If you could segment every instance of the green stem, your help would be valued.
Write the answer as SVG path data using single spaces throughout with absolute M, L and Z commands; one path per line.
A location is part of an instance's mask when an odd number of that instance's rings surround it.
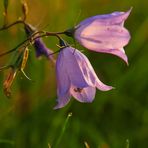
M 69 113 L 65 121 L 60 134 L 55 145 L 52 147 L 57 148 L 60 143 L 63 136 L 65 132 L 69 119 L 72 115 L 72 113 Z
M 129 139 L 127 139 L 126 142 L 126 148 L 129 148 Z
M 24 21 L 20 20 L 17 21 L 11 24 L 6 26 L 4 23 L 4 26 L 0 28 L 0 32 L 1 31 L 5 30 L 17 24 L 26 24 Z
M 27 43 L 25 46 L 26 46 L 26 47 L 30 45 L 30 42 L 28 43 L 26 42 L 30 41 L 29 40 L 32 41 L 33 41 L 39 38 L 50 36 L 54 36 L 58 38 L 58 39 L 62 39 L 61 38 L 59 35 L 59 34 L 63 34 L 63 32 L 49 32 L 40 31 L 36 32 L 29 37 L 25 40 L 19 44 L 14 48 L 6 52 L 0 54 L 0 57 L 8 54 L 14 51 L 24 44 Z M 38 35 L 40 33 L 45 33 L 45 34 L 34 37 L 37 33 Z

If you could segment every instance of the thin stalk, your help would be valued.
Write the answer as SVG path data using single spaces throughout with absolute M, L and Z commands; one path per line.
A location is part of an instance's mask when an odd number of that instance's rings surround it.
M 2 71 L 11 67 L 12 67 L 12 65 L 8 65 L 6 66 L 0 67 L 0 71 Z
M 30 40 L 31 41 L 33 41 L 39 38 L 50 36 L 54 36 L 58 38 L 59 39 L 61 39 L 59 35 L 57 34 L 63 34 L 63 32 L 49 32 L 40 31 L 36 32 L 33 34 L 28 38 L 19 44 L 14 48 L 6 52 L 0 54 L 0 57 L 8 54 L 14 51 L 24 44 Z M 40 33 L 45 33 L 45 34 L 34 37 L 37 33 L 38 35 Z M 30 41 L 29 43 L 25 45 L 26 47 L 30 45 Z
M 59 145 L 64 134 L 69 120 L 72 115 L 72 113 L 70 113 L 68 114 L 63 126 L 60 134 L 55 145 L 55 146 L 52 147 L 57 148 Z
M 20 20 L 17 21 L 11 24 L 6 26 L 4 23 L 4 26 L 0 28 L 0 31 L 5 30 L 17 24 L 24 24 L 25 26 L 26 23 L 24 21 Z
M 28 38 L 19 44 L 14 48 L 6 52 L 0 54 L 0 57 L 8 54 L 14 51 L 18 48 L 24 44 L 28 41 L 31 40 L 32 37 L 39 33 L 41 33 L 41 31 L 37 31 L 39 32 L 36 32 L 33 34 Z M 36 38 L 34 39 L 40 38 L 40 36 L 39 36 Z M 30 43 L 28 44 L 27 45 L 27 46 L 31 44 Z M 42 32 L 43 32 L 43 31 L 42 30 Z M 41 37 L 42 37 L 42 36 L 41 35 Z
M 127 139 L 126 142 L 126 148 L 129 148 L 129 139 Z

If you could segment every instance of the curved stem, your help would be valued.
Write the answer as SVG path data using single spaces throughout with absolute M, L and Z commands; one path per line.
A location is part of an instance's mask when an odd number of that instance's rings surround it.
M 43 33 L 43 31 L 39 31 L 37 32 L 36 32 L 33 34 L 28 38 L 19 44 L 14 48 L 6 52 L 0 54 L 0 57 L 8 54 L 14 51 L 18 48 L 24 44 L 28 41 L 31 40 L 32 37 L 39 33 Z M 26 45 L 27 47 L 30 43 Z M 40 38 L 40 37 L 41 36 L 37 37 Z M 34 40 L 34 39 L 33 38 L 33 40 Z
M 0 57 L 8 54 L 14 51 L 22 45 L 27 41 L 29 41 L 27 40 L 29 39 L 25 40 L 19 44 L 14 48 L 6 52 L 0 54 Z
M 59 34 L 63 34 L 63 32 L 49 32 L 39 31 L 34 33 L 25 40 L 19 44 L 14 48 L 6 52 L 0 54 L 0 57 L 8 54 L 14 51 L 21 46 L 30 40 L 31 41 L 33 41 L 39 38 L 49 36 L 54 36 L 61 40 L 61 36 L 60 38 Z M 34 37 L 37 33 L 38 35 L 40 33 L 46 33 L 35 37 Z M 25 45 L 26 47 L 30 45 L 30 41 L 29 43 Z
M 22 24 L 26 25 L 27 24 L 23 21 L 21 20 L 19 20 L 7 26 L 4 25 L 4 26 L 0 28 L 0 31 L 5 30 L 17 24 Z
M 2 71 L 11 67 L 14 67 L 12 65 L 8 65 L 6 66 L 0 67 L 0 71 Z

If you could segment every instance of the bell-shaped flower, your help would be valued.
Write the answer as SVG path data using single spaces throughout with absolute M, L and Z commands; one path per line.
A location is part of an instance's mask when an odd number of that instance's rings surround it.
M 107 91 L 112 89 L 113 87 L 103 84 L 98 78 L 91 64 L 86 56 L 82 53 L 76 49 L 71 47 L 64 47 L 60 52 L 57 59 L 56 66 L 57 87 L 57 96 L 58 94 L 57 104 L 55 107 L 55 109 L 61 108 L 65 106 L 70 100 L 71 96 L 72 96 L 77 100 L 81 102 L 92 102 L 95 96 L 96 91 L 96 87 L 97 88 L 102 91 Z
M 36 39 L 35 39 L 34 43 L 34 47 L 36 51 L 36 56 L 39 57 L 43 55 L 52 60 L 53 60 L 52 54 L 54 52 L 50 50 L 52 49 L 47 48 L 45 44 L 46 43 L 43 43 L 42 39 L 38 38 Z
M 70 35 L 68 36 L 73 36 L 80 44 L 86 48 L 94 51 L 99 52 L 107 53 L 115 55 L 121 58 L 122 59 L 128 64 L 128 59 L 123 48 L 123 47 L 127 45 L 130 39 L 130 35 L 127 29 L 125 28 L 124 27 L 124 22 L 127 18 L 129 15 L 131 11 L 131 8 L 129 11 L 125 12 L 115 12 L 110 14 L 100 15 L 95 16 L 88 18 L 81 22 L 75 27 L 66 31 L 65 30 L 65 34 Z
M 52 55 L 53 51 L 51 49 L 47 48 L 45 44 L 42 40 L 41 38 L 37 38 L 37 40 L 36 38 L 33 44 L 34 48 L 35 48 L 36 56 L 37 58 L 43 55 L 54 62 L 55 62 L 55 61 Z M 25 31 L 27 35 L 28 36 L 29 36 L 35 32 L 36 30 L 34 27 L 28 24 L 26 24 L 24 30 L 25 28 Z

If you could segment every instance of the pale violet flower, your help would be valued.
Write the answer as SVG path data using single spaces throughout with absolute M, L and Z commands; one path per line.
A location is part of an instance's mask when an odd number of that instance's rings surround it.
M 107 53 L 115 55 L 121 58 L 122 59 L 128 64 L 128 59 L 123 48 L 123 47 L 127 45 L 130 39 L 130 35 L 127 29 L 125 28 L 124 27 L 124 22 L 127 18 L 129 15 L 131 11 L 131 8 L 129 11 L 125 12 L 114 12 L 110 14 L 100 15 L 94 16 L 86 19 L 73 28 L 66 31 L 65 30 L 65 34 L 70 35 L 68 36 L 73 36 L 80 44 L 86 48 L 94 51 L 99 52 Z
M 81 102 L 92 102 L 95 96 L 96 91 L 96 87 L 97 88 L 102 91 L 107 91 L 112 89 L 113 88 L 112 86 L 108 86 L 102 83 L 98 78 L 91 64 L 86 56 L 82 53 L 76 49 L 71 47 L 64 47 L 60 52 L 57 59 L 56 66 L 57 87 L 57 96 L 58 94 L 57 104 L 55 107 L 55 109 L 61 108 L 65 106 L 70 100 L 71 96 L 72 96 L 77 100 Z
M 55 62 L 55 61 L 52 55 L 53 51 L 47 47 L 41 38 L 37 38 L 36 40 L 35 38 L 33 45 L 35 49 L 36 55 L 37 58 L 43 56 L 47 57 L 49 59 L 53 62 Z M 29 36 L 35 32 L 36 30 L 37 32 L 36 28 L 35 28 L 32 26 L 28 24 L 26 24 L 24 28 L 27 35 L 28 36 Z
M 50 59 L 51 60 L 53 60 L 52 54 L 53 52 L 51 49 L 47 48 L 47 47 L 43 41 L 41 40 L 43 39 L 38 38 L 36 40 L 35 38 L 34 44 L 33 44 L 36 51 L 36 56 L 39 57 L 43 55 Z

